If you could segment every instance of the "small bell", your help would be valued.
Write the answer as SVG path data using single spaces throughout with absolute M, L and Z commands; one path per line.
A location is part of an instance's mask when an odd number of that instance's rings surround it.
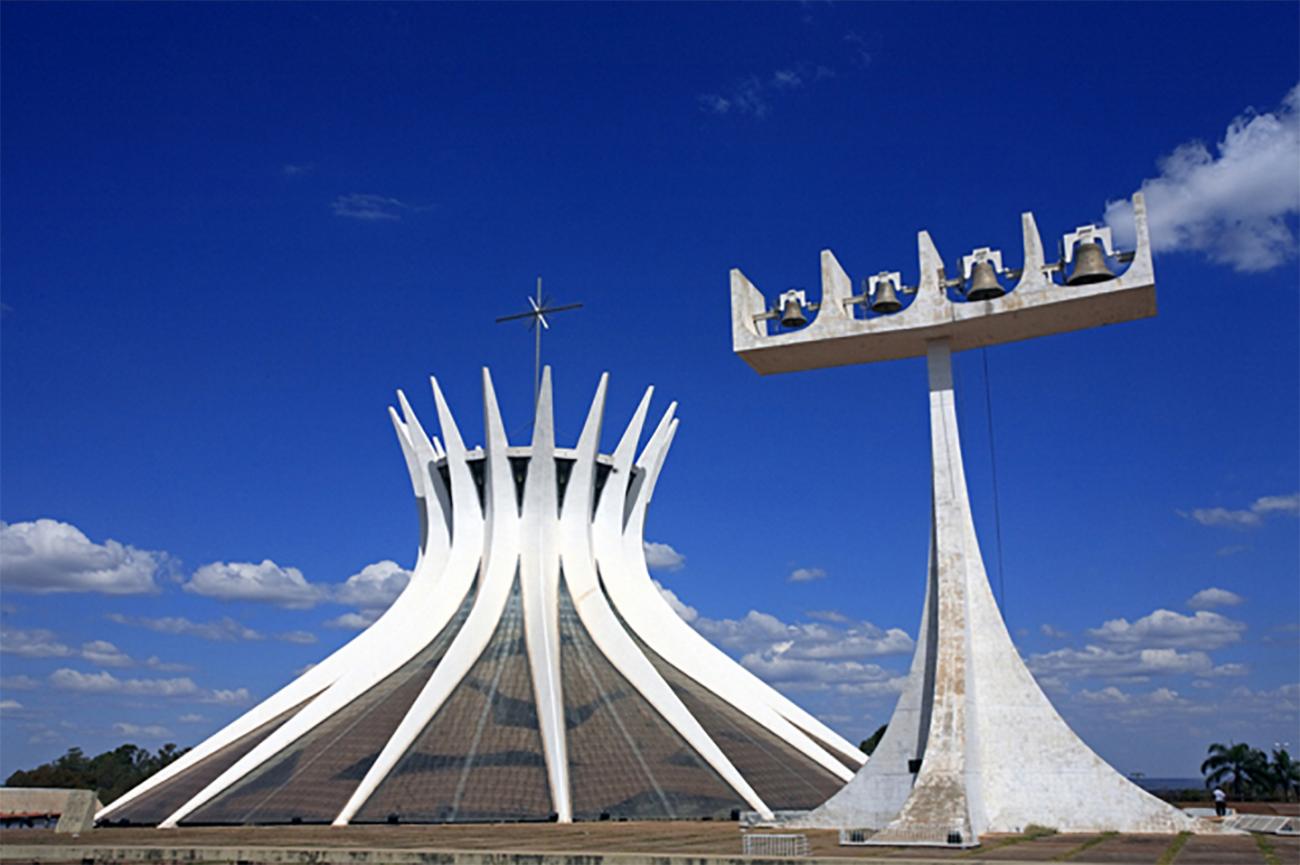
M 1091 240 L 1085 240 L 1078 245 L 1074 252 L 1074 269 L 1066 280 L 1066 285 L 1085 285 L 1113 279 L 1116 275 L 1107 267 L 1103 250 L 1098 242 Z
M 971 279 L 970 286 L 966 293 L 967 301 L 978 301 L 989 300 L 1003 296 L 1006 292 L 998 282 L 995 270 L 992 262 L 986 260 L 974 262 L 971 269 Z
M 894 284 L 892 279 L 880 278 L 876 282 L 870 306 L 871 310 L 877 313 L 893 313 L 901 309 L 902 305 L 898 299 Z
M 792 293 L 785 296 L 780 319 L 781 325 L 786 328 L 798 328 L 806 325 L 808 321 L 798 297 Z

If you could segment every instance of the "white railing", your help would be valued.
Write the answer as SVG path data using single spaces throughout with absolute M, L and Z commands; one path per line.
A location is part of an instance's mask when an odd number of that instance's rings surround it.
M 749 856 L 793 857 L 807 856 L 811 853 L 807 836 L 802 834 L 750 833 L 742 836 L 742 855 Z
M 1300 817 L 1293 817 L 1250 814 L 1238 814 L 1227 818 L 1223 821 L 1223 825 L 1233 828 L 1252 832 L 1290 836 L 1300 835 Z

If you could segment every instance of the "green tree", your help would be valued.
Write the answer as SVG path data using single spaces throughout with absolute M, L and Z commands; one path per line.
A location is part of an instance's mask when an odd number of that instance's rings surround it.
M 1200 767 L 1207 787 L 1220 786 L 1226 783 L 1231 785 L 1234 799 L 1243 799 L 1248 792 L 1255 790 L 1268 773 L 1268 759 L 1264 753 L 1244 743 L 1212 743 L 1207 750 L 1209 755 Z
M 51 787 L 95 790 L 101 802 L 109 803 L 185 753 L 189 749 L 179 749 L 174 743 L 166 743 L 156 754 L 132 744 L 126 744 L 88 759 L 80 748 L 70 748 L 64 755 L 30 770 L 20 770 L 12 773 L 4 783 L 11 787 Z
M 1289 754 L 1285 747 L 1273 749 L 1272 759 L 1267 768 L 1267 780 L 1269 785 L 1275 793 L 1280 793 L 1283 801 L 1290 801 L 1294 792 L 1300 800 L 1300 765 Z

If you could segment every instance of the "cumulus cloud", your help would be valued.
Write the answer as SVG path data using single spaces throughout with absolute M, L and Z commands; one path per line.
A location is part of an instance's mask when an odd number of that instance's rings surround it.
M 150 738 L 159 739 L 173 735 L 169 729 L 160 725 L 147 725 L 143 726 L 125 722 L 118 722 L 113 724 L 113 730 L 121 735 L 130 736 L 139 736 Z
M 413 205 L 392 197 L 373 194 L 360 194 L 339 195 L 331 204 L 332 211 L 337 216 L 371 222 L 401 220 L 404 213 L 425 211 L 432 208 L 426 205 Z
M 359 572 L 349 577 L 334 593 L 334 600 L 340 603 L 368 609 L 385 608 L 391 604 L 406 586 L 411 576 L 410 572 L 391 560 L 384 560 L 366 566 Z
M 1100 627 L 1088 631 L 1091 636 L 1114 645 L 1214 649 L 1239 641 L 1246 627 L 1244 623 L 1224 617 L 1220 614 L 1202 610 L 1191 616 L 1185 616 L 1173 611 L 1160 609 L 1131 623 L 1124 617 L 1107 621 Z
M 787 577 L 788 581 L 793 582 L 806 582 L 818 580 L 825 578 L 827 574 L 825 570 L 821 568 L 809 568 L 801 567 L 793 570 Z
M 1231 591 L 1215 587 L 1210 587 L 1197 592 L 1187 601 L 1187 606 L 1196 609 L 1207 609 L 1215 607 L 1236 606 L 1244 602 L 1242 597 Z
M 653 542 L 642 542 L 647 566 L 653 570 L 670 571 L 678 571 L 684 566 L 686 558 L 667 543 Z
M 1040 626 L 1040 633 L 1044 636 L 1056 639 L 1063 639 L 1069 636 L 1068 632 L 1060 629 L 1049 623 L 1045 623 Z
M 22 657 L 34 658 L 71 656 L 74 650 L 58 641 L 54 633 L 45 629 L 24 629 L 0 628 L 0 653 L 12 654 Z
M 106 614 L 107 619 L 118 624 L 143 628 L 161 633 L 192 636 L 211 641 L 258 640 L 266 639 L 264 635 L 248 627 L 229 617 L 225 617 L 209 622 L 196 622 L 184 617 L 134 617 L 116 613 Z
M 1287 495 L 1266 496 L 1258 498 L 1247 509 L 1230 509 L 1222 507 L 1202 508 L 1194 509 L 1190 512 L 1178 511 L 1179 515 L 1206 526 L 1254 527 L 1260 525 L 1267 516 L 1275 514 L 1300 514 L 1300 492 Z
M 195 683 L 187 677 L 164 679 L 120 679 L 109 672 L 85 673 L 68 668 L 60 668 L 49 675 L 50 684 L 57 689 L 94 694 L 110 693 L 143 696 L 156 696 L 171 697 L 200 695 L 201 691 Z
M 1145 680 L 1151 677 L 1188 674 L 1201 675 L 1209 673 L 1215 666 L 1204 651 L 1181 652 L 1173 648 L 1115 649 L 1090 645 L 1082 649 L 1064 648 L 1045 653 L 1031 655 L 1026 662 L 1036 677 L 1083 678 Z
M 202 702 L 224 705 L 235 705 L 244 704 L 250 701 L 251 695 L 248 689 L 242 687 L 237 689 L 215 689 L 208 692 L 202 697 Z
M 276 639 L 285 642 L 302 645 L 310 645 L 317 642 L 317 637 L 313 633 L 303 630 L 294 630 L 275 635 Z
M 325 627 L 349 630 L 362 630 L 375 622 L 383 612 L 378 610 L 366 610 L 368 611 L 349 612 L 323 622 Z
M 131 657 L 110 642 L 102 640 L 97 640 L 83 643 L 81 656 L 92 663 L 101 666 L 123 667 L 130 666 L 134 663 Z
M 187 713 L 178 717 L 178 721 L 181 723 L 199 723 L 206 720 L 202 715 L 195 713 Z
M 33 690 L 39 687 L 39 683 L 32 677 L 25 675 L 0 676 L 0 691 L 7 690 Z
M 270 602 L 287 608 L 300 609 L 312 607 L 327 594 L 323 588 L 308 583 L 299 569 L 291 567 L 282 567 L 268 559 L 258 564 L 247 562 L 216 562 L 201 566 L 183 586 L 184 590 L 198 595 L 229 601 L 247 601 Z
M 664 599 L 678 616 L 688 623 L 696 621 L 699 617 L 698 611 L 685 603 L 671 590 L 665 587 L 657 581 L 653 581 L 656 588 Z
M 712 619 L 701 616 L 695 623 L 695 628 L 717 645 L 743 655 L 770 651 L 789 643 L 779 653 L 788 659 L 830 661 L 911 653 L 915 644 L 907 633 L 897 628 L 885 630 L 869 622 L 856 622 L 844 625 L 817 622 L 787 623 L 770 614 L 751 609 L 742 619 Z
M 19 701 L 12 699 L 0 699 L 0 712 L 11 712 L 21 710 L 23 707 Z
M 1281 265 L 1294 256 L 1297 242 L 1287 220 L 1300 212 L 1300 183 L 1296 172 L 1300 159 L 1300 83 L 1289 92 L 1277 110 L 1260 114 L 1251 109 L 1231 122 L 1217 148 L 1217 157 L 1202 141 L 1185 142 L 1159 161 L 1160 175 L 1143 181 L 1141 188 L 1146 198 L 1152 244 L 1155 251 L 1196 250 L 1239 271 L 1264 271 Z M 1134 234 L 1131 205 L 1128 201 L 1107 202 L 1105 217 L 1121 245 L 1131 246 Z
M 136 549 L 110 539 L 101 544 L 94 543 L 75 526 L 52 519 L 39 519 L 34 521 L 9 524 L 0 521 L 0 584 L 5 590 L 35 593 L 92 592 L 120 595 L 152 593 L 159 591 L 154 577 L 167 559 L 164 554 Z

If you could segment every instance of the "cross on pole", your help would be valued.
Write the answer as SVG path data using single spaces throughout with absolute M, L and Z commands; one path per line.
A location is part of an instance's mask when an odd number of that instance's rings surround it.
M 536 409 L 539 398 L 541 361 L 541 339 L 543 329 L 550 329 L 545 315 L 581 308 L 584 304 L 578 303 L 556 306 L 549 306 L 549 301 L 544 298 L 542 292 L 542 279 L 539 275 L 537 279 L 536 296 L 526 298 L 531 308 L 528 311 L 497 318 L 497 323 L 530 318 L 530 327 L 535 333 L 534 409 Z

